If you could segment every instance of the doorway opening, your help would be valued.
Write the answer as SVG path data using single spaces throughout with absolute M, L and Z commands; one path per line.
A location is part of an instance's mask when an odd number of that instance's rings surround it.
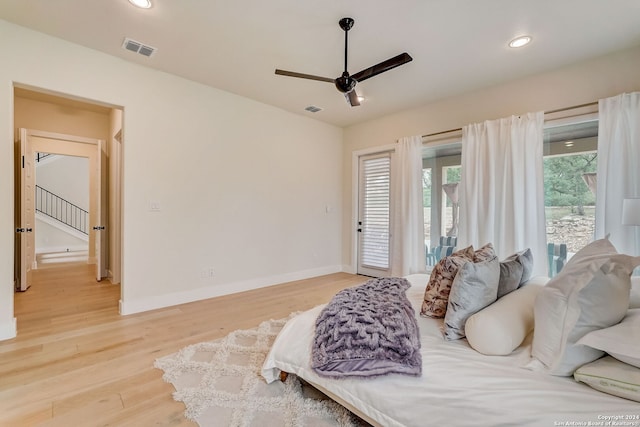
M 103 285 L 120 285 L 122 262 L 121 236 L 122 134 L 122 108 L 69 97 L 16 84 L 14 88 L 14 123 L 16 131 L 16 198 L 15 207 L 16 229 L 15 262 L 16 289 L 22 291 L 29 289 L 29 280 L 36 280 L 44 274 L 32 275 L 24 272 L 56 266 L 56 275 L 63 278 L 66 271 L 71 275 L 76 274 L 79 264 L 92 268 L 95 263 L 95 278 Z M 24 166 L 31 162 L 32 186 L 25 188 Z M 29 225 L 23 225 L 26 204 L 34 211 L 28 213 L 34 222 Z M 29 256 L 25 256 L 20 244 L 30 240 Z M 21 305 L 29 300 L 27 291 L 20 295 Z M 24 141 L 29 138 L 29 153 L 24 156 Z

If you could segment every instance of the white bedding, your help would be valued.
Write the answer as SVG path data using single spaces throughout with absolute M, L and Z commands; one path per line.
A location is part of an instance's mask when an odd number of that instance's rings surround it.
M 420 329 L 423 372 L 421 378 L 395 374 L 369 379 L 356 378 L 332 379 L 318 376 L 310 367 L 310 356 L 315 320 L 323 306 L 306 311 L 287 323 L 276 340 L 264 364 L 262 373 L 267 382 L 278 380 L 280 371 L 296 374 L 374 425 L 389 426 L 533 426 L 589 425 L 605 425 L 614 416 L 640 416 L 640 404 L 597 391 L 568 377 L 556 377 L 522 368 L 530 359 L 530 337 L 509 356 L 485 356 L 472 349 L 465 339 L 454 341 L 444 341 L 441 331 L 442 320 L 422 318 L 418 315 L 428 275 L 414 275 L 407 277 L 413 286 L 406 292 L 416 312 Z M 620 425 L 640 426 L 639 420 L 635 419 L 629 424 Z M 618 421 L 630 421 L 620 417 Z

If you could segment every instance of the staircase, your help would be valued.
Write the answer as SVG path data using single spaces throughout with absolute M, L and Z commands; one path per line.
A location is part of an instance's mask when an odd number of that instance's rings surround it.
M 36 184 L 35 205 L 36 211 L 50 218 L 87 236 L 88 236 L 88 212 L 74 204 L 41 187 Z

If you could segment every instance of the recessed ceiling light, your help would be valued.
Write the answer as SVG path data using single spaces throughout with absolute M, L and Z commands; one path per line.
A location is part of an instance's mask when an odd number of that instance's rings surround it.
M 513 48 L 517 48 L 522 47 L 528 44 L 532 41 L 532 37 L 530 36 L 520 36 L 510 41 L 509 46 Z
M 147 8 L 151 8 L 152 4 L 151 5 L 151 0 L 129 0 L 130 3 L 137 7 L 147 9 Z

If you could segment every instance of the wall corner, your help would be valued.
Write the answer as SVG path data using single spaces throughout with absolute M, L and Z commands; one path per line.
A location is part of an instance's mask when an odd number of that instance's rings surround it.
M 17 322 L 15 317 L 8 320 L 0 323 L 0 341 L 4 340 L 8 340 L 17 337 Z

